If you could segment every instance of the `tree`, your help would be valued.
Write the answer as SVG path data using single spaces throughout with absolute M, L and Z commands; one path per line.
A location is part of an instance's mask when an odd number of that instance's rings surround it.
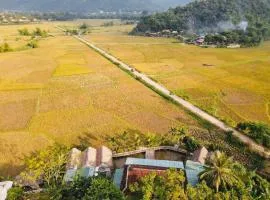
M 260 144 L 262 144 L 267 147 L 270 147 L 270 126 L 266 124 L 257 122 L 242 122 L 244 123 L 240 123 L 237 125 L 237 129 L 243 132 L 249 136 L 250 137 L 254 139 Z
M 76 178 L 72 183 L 68 184 L 63 184 L 63 185 L 59 187 L 60 191 L 51 192 L 53 194 L 58 194 L 52 197 L 55 199 L 68 200 L 106 200 L 104 199 L 113 200 L 125 200 L 124 196 L 120 190 L 116 188 L 114 184 L 108 179 L 104 177 L 91 177 L 87 178 L 77 177 Z
M 239 177 L 235 174 L 233 169 L 234 163 L 232 157 L 227 157 L 226 154 L 216 151 L 211 157 L 208 164 L 205 169 L 200 175 L 200 180 L 203 181 L 204 179 L 209 186 L 214 188 L 217 192 L 219 192 L 221 187 L 223 190 L 227 190 L 231 188 L 239 182 Z
M 31 41 L 27 43 L 27 47 L 34 48 L 38 48 L 38 45 L 37 40 L 31 40 Z
M 19 29 L 18 31 L 20 35 L 25 36 L 29 36 L 30 34 L 30 33 L 27 28 L 22 28 L 24 29 Z
M 137 182 L 130 186 L 129 190 L 133 193 L 132 194 L 141 199 L 146 200 L 158 199 L 169 200 L 187 199 L 184 189 L 185 176 L 183 171 L 179 171 L 171 169 L 172 170 L 167 170 L 164 175 L 159 175 L 155 173 L 151 173 L 143 177 Z
M 28 179 L 32 181 L 33 182 L 38 182 L 42 181 L 45 185 L 47 187 L 54 187 L 58 185 L 62 182 L 65 171 L 66 161 L 67 163 L 68 151 L 69 149 L 65 146 L 57 144 L 53 146 L 52 146 L 40 151 L 35 153 L 29 157 L 25 160 L 26 169 L 20 174 L 21 178 L 26 180 Z
M 214 192 L 210 187 L 208 187 L 205 181 L 203 181 L 195 187 L 193 187 L 190 185 L 187 186 L 187 195 L 189 200 L 205 200 L 212 199 Z

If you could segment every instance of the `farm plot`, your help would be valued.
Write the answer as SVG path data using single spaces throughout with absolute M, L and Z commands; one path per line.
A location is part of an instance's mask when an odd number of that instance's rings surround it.
M 148 75 L 155 80 L 164 85 L 176 94 L 190 101 L 210 113 L 217 116 L 231 125 L 235 125 L 237 122 L 249 120 L 270 123 L 269 113 L 268 109 L 270 89 L 270 42 L 266 42 L 262 45 L 255 48 L 239 49 L 217 49 L 211 48 L 207 49 L 179 43 L 174 39 L 160 38 L 137 37 L 127 35 L 127 28 L 133 28 L 130 26 L 119 25 L 112 28 L 110 35 L 110 28 L 101 27 L 93 30 L 90 35 L 85 37 L 89 40 L 118 58 Z
M 40 41 L 40 48 L 0 54 L 0 174 L 6 176 L 16 174 L 21 167 L 23 157 L 54 142 L 70 145 L 77 144 L 82 141 L 97 145 L 101 143 L 107 135 L 115 134 L 130 129 L 138 130 L 145 133 L 150 132 L 160 134 L 167 132 L 172 126 L 185 125 L 194 128 L 203 128 L 196 120 L 179 107 L 168 102 L 132 78 L 95 52 L 71 37 L 58 35 L 56 30 L 57 35 Z

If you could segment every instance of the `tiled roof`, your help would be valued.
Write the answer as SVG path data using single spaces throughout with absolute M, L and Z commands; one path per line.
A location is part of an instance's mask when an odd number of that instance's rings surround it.
M 184 169 L 184 167 L 183 162 L 177 161 L 159 160 L 144 159 L 134 158 L 127 158 L 126 163 L 126 165 L 138 165 L 143 166 L 156 167 L 169 168 Z

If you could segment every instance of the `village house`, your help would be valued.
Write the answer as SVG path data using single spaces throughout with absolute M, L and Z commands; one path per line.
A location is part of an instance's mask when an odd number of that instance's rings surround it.
M 89 147 L 83 151 L 73 148 L 70 153 L 68 162 L 66 167 L 67 171 L 64 177 L 64 182 L 71 182 L 77 175 L 86 178 L 96 176 L 100 174 L 104 174 L 108 177 L 112 177 L 114 184 L 124 192 L 129 186 L 129 185 L 137 181 L 142 177 L 152 172 L 154 172 L 160 175 L 164 174 L 166 170 L 171 169 L 181 170 L 185 172 L 187 183 L 188 183 L 194 186 L 199 182 L 199 173 L 203 171 L 205 162 L 209 154 L 205 146 L 197 150 L 192 154 L 176 146 L 165 146 L 145 148 L 146 147 L 140 147 L 136 150 L 128 152 L 118 153 L 114 153 L 108 148 L 104 146 L 97 148 Z

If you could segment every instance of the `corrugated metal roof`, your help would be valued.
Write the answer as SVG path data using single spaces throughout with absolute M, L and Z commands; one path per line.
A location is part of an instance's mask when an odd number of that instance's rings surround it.
M 77 171 L 77 174 L 82 177 L 86 178 L 94 176 L 95 172 L 95 167 L 85 167 L 80 169 Z
M 78 170 L 75 169 L 71 169 L 67 170 L 65 174 L 63 179 L 65 183 L 66 182 L 72 182 L 73 180 L 76 175 L 76 171 Z
M 169 168 L 184 169 L 184 167 L 183 162 L 177 161 L 159 160 L 144 159 L 136 158 L 127 158 L 126 163 L 126 165 L 136 165 L 147 166 L 156 167 Z
M 199 176 L 198 178 L 199 173 L 200 173 L 205 170 L 204 165 L 203 165 L 197 162 L 192 162 L 194 161 L 187 160 L 186 163 L 185 169 L 186 173 L 187 181 L 190 185 L 195 186 L 197 185 L 199 181 Z
M 121 185 L 121 182 L 123 177 L 124 169 L 122 168 L 118 169 L 116 169 L 114 175 L 113 181 L 116 186 L 116 187 L 120 189 Z

